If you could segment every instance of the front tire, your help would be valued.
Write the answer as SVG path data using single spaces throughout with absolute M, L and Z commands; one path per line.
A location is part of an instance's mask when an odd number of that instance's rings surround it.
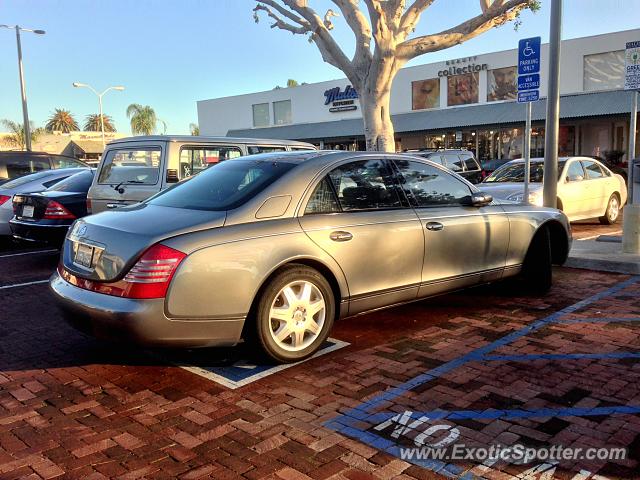
M 292 265 L 285 268 L 273 278 L 262 292 L 257 306 L 255 322 L 256 338 L 262 350 L 268 359 L 281 363 L 287 363 L 300 361 L 314 354 L 324 343 L 332 327 L 335 314 L 335 304 L 333 292 L 328 282 L 318 271 L 303 265 Z
M 535 235 L 532 240 L 524 260 L 522 273 L 527 289 L 533 293 L 542 295 L 548 292 L 552 285 L 552 258 L 549 228 L 543 226 Z
M 612 225 L 616 223 L 619 218 L 620 210 L 620 200 L 617 194 L 615 193 L 611 195 L 611 196 L 608 202 L 606 211 L 604 216 L 599 218 L 601 224 L 608 225 Z

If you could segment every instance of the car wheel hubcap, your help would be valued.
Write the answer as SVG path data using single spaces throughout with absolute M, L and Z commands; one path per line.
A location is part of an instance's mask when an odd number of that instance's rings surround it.
M 326 310 L 325 300 L 320 290 L 313 283 L 306 281 L 296 281 L 288 284 L 279 291 L 272 304 L 269 315 L 270 333 L 272 338 L 279 347 L 285 350 L 295 352 L 303 350 L 313 343 L 321 333 L 325 322 Z
M 610 201 L 609 206 L 609 216 L 610 220 L 614 220 L 618 218 L 619 212 L 619 207 L 618 203 L 617 198 L 613 197 Z

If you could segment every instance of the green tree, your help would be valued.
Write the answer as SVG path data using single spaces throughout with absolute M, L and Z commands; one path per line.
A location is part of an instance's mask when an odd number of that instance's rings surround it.
M 101 123 L 100 114 L 91 114 L 86 116 L 86 120 L 84 126 L 84 131 L 92 131 L 101 132 Z M 111 116 L 105 115 L 103 113 L 104 131 L 107 132 L 115 132 L 116 130 Z
M 299 82 L 294 79 L 288 79 L 287 82 L 287 88 L 290 88 L 299 86 Z
M 190 123 L 189 127 L 190 129 L 190 134 L 193 136 L 199 136 L 200 134 L 200 129 L 198 124 L 194 123 Z
M 78 131 L 79 127 L 77 122 L 69 110 L 61 109 L 56 108 L 45 125 L 46 130 L 50 132 L 57 131 L 68 133 L 72 131 Z
M 163 125 L 163 134 L 166 133 L 166 123 L 162 120 L 158 118 L 154 110 L 151 106 L 147 106 L 138 104 L 132 104 L 127 107 L 126 113 L 128 118 L 130 118 L 131 130 L 134 135 L 152 135 L 157 129 L 158 124 Z
M 4 138 L 4 142 L 8 144 L 9 146 L 14 148 L 25 149 L 25 140 L 26 138 L 23 124 L 18 123 L 10 120 L 5 119 L 0 122 L 4 128 L 8 129 L 10 134 Z M 30 134 L 32 143 L 36 142 L 40 136 L 44 134 L 45 130 L 42 128 L 35 128 L 33 122 L 30 122 Z

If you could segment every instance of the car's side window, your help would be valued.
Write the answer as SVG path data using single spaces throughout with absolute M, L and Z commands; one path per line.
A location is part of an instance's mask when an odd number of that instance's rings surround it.
M 426 207 L 448 205 L 460 205 L 463 199 L 471 194 L 470 188 L 464 183 L 448 173 L 430 165 L 420 162 L 401 160 L 394 161 L 401 174 L 401 185 L 408 197 L 413 198 L 417 207 Z
M 325 177 L 316 187 L 305 209 L 305 214 L 330 213 L 335 213 L 340 211 L 340 207 L 333 188 L 328 177 Z
M 582 181 L 584 178 L 584 171 L 582 165 L 580 161 L 573 161 L 569 166 L 567 172 L 567 181 L 571 182 Z
M 383 159 L 372 159 L 352 162 L 341 166 L 329 173 L 329 177 L 337 194 L 339 203 L 343 211 L 351 211 L 398 208 L 403 207 L 402 196 L 397 187 L 395 178 L 389 164 Z
M 449 169 L 455 172 L 463 172 L 463 167 L 464 161 L 460 159 L 460 157 L 456 154 L 445 154 L 444 156 L 446 159 L 446 164 Z
M 602 178 L 604 175 L 600 166 L 596 163 L 592 161 L 583 161 L 583 165 L 589 179 L 593 179 Z
M 468 154 L 461 154 L 460 156 L 463 160 L 465 164 L 465 170 L 468 171 L 474 171 L 479 170 L 479 167 L 472 155 Z
M 180 178 L 186 178 L 196 174 L 212 165 L 228 159 L 238 158 L 243 154 L 238 147 L 232 146 L 187 146 L 180 149 Z

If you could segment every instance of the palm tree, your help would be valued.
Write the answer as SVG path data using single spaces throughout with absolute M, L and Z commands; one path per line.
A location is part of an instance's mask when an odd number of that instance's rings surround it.
M 72 131 L 78 131 L 79 127 L 77 122 L 69 110 L 59 109 L 57 107 L 45 125 L 46 130 L 50 132 L 56 131 L 60 131 L 64 133 L 68 133 Z
M 86 120 L 84 126 L 84 131 L 92 131 L 101 132 L 101 125 L 100 114 L 91 114 L 86 116 Z M 102 114 L 102 118 L 104 123 L 104 132 L 115 132 L 116 128 L 114 127 L 112 117 L 107 115 Z
M 194 123 L 190 123 L 189 128 L 190 128 L 190 132 L 192 136 L 199 136 L 200 134 L 200 129 L 198 124 Z
M 127 107 L 126 113 L 128 118 L 130 118 L 131 130 L 134 135 L 151 135 L 156 131 L 158 123 L 162 124 L 163 128 L 163 134 L 166 133 L 167 126 L 165 122 L 158 118 L 154 110 L 151 106 L 145 106 L 138 104 L 132 104 Z
M 5 119 L 0 122 L 11 134 L 4 138 L 4 141 L 12 147 L 21 149 L 25 149 L 25 133 L 23 124 L 18 123 L 10 120 Z M 41 135 L 45 133 L 44 128 L 35 128 L 33 122 L 30 122 L 31 143 L 35 143 Z

